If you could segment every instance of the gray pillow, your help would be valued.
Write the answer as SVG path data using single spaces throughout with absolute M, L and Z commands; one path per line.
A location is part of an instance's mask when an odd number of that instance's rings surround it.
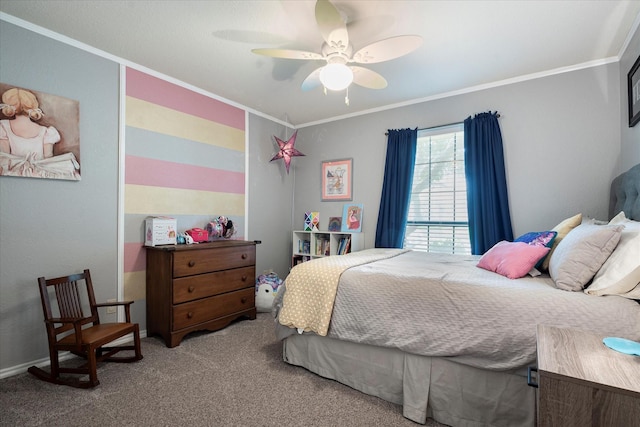
M 589 224 L 583 223 L 569 232 L 559 244 L 551 256 L 549 266 L 549 273 L 557 288 L 570 291 L 581 291 L 587 283 L 591 280 L 614 250 L 620 239 L 623 226 L 618 224 L 614 226 Z

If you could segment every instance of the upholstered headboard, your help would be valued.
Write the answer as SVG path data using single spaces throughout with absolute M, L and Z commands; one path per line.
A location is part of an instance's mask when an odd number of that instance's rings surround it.
M 640 164 L 633 167 L 624 173 L 615 178 L 612 182 L 609 209 L 609 217 L 610 219 L 621 211 L 625 211 L 625 216 L 629 219 L 640 221 Z

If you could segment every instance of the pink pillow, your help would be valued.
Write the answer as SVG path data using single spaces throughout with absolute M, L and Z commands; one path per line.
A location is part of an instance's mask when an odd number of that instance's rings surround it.
M 532 245 L 522 242 L 515 242 L 501 241 L 495 245 L 482 256 L 477 265 L 479 267 L 502 275 L 512 279 L 520 278 L 526 275 L 536 264 L 541 259 L 550 251 L 550 247 L 536 245 Z

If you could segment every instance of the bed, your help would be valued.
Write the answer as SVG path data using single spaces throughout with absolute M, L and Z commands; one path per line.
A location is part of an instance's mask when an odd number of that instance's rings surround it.
M 540 242 L 530 236 L 505 248 L 496 246 L 482 256 L 440 255 L 394 249 L 370 249 L 342 256 L 321 258 L 295 267 L 281 286 L 273 305 L 277 337 L 282 340 L 284 361 L 402 406 L 404 416 L 423 425 L 428 417 L 451 426 L 534 426 L 536 416 L 536 389 L 527 385 L 527 370 L 536 364 L 536 325 L 541 324 L 585 330 L 640 341 L 640 195 L 640 164 L 613 180 L 610 207 L 610 221 L 595 221 L 576 214 L 547 231 L 553 238 Z

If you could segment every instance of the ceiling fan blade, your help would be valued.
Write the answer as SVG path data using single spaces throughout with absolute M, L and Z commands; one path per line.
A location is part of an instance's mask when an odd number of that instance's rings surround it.
M 376 72 L 366 68 L 357 66 L 350 66 L 350 68 L 353 72 L 353 83 L 366 88 L 373 89 L 383 89 L 387 87 L 387 83 L 386 79 Z
M 362 63 L 368 64 L 382 62 L 403 56 L 417 49 L 422 43 L 422 37 L 415 35 L 404 35 L 381 40 L 368 45 L 358 50 L 353 56 L 351 62 Z
M 264 48 L 260 48 L 258 49 L 252 49 L 252 53 L 278 58 L 292 59 L 311 60 L 318 60 L 325 59 L 322 55 L 313 52 L 294 50 L 286 49 Z
M 301 89 L 304 91 L 306 91 L 314 89 L 322 84 L 320 80 L 320 71 L 325 67 L 318 68 L 308 75 L 306 79 L 302 82 Z
M 327 0 L 318 0 L 316 4 L 315 11 L 318 28 L 321 34 L 328 46 L 343 51 L 347 49 L 349 45 L 349 38 L 346 25 L 342 17 L 336 8 Z

